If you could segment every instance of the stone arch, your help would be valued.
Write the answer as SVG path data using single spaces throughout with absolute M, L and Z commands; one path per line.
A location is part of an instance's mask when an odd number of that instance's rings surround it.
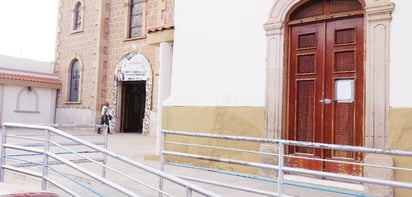
M 122 62 L 137 58 L 142 60 L 147 69 L 147 74 L 140 79 L 137 80 L 142 80 L 146 81 L 145 91 L 146 90 L 145 106 L 143 122 L 142 134 L 145 135 L 149 134 L 151 118 L 150 114 L 152 105 L 153 81 L 153 74 L 151 66 L 147 58 L 143 55 L 139 53 L 134 52 L 130 52 L 123 56 L 120 60 L 114 71 L 113 75 L 113 79 L 111 95 L 111 109 L 113 117 L 111 127 L 112 130 L 120 126 L 116 124 L 116 120 L 119 116 L 117 115 L 118 111 L 118 103 L 120 106 L 119 99 L 119 92 L 118 88 L 119 86 L 119 82 L 125 80 L 121 70 Z
M 365 31 L 365 95 L 369 95 L 365 98 L 365 135 L 364 144 L 368 147 L 384 148 L 388 147 L 389 129 L 389 75 L 386 74 L 389 69 L 389 48 L 381 46 L 390 46 L 390 42 L 389 38 L 390 28 L 391 14 L 394 8 L 394 4 L 388 0 L 359 0 L 364 7 Z M 267 21 L 264 25 L 267 46 L 266 57 L 267 68 L 266 73 L 266 137 L 271 138 L 281 138 L 285 119 L 284 115 L 285 69 L 285 50 L 285 43 L 286 19 L 289 12 L 293 7 L 301 3 L 308 2 L 305 0 L 278 0 L 273 4 Z
M 39 97 L 37 92 L 33 87 L 29 86 L 25 87 L 24 87 L 18 92 L 16 102 L 16 111 L 21 112 L 39 112 Z

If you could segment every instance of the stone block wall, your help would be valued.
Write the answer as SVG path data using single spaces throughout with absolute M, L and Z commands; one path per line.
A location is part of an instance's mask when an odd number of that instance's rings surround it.
M 152 111 L 157 112 L 158 79 L 159 77 L 159 47 L 148 44 L 146 40 L 147 30 L 157 27 L 168 26 L 174 26 L 174 0 L 149 0 L 145 1 L 145 14 L 144 18 L 145 24 L 143 36 L 136 39 L 127 39 L 129 7 L 129 0 L 59 0 L 59 9 L 56 48 L 56 71 L 63 83 L 62 88 L 59 93 L 57 106 L 58 110 L 57 119 L 62 121 L 66 120 L 72 120 L 73 122 L 94 124 L 99 122 L 99 114 L 100 108 L 106 99 L 111 99 L 113 87 L 113 78 L 120 59 L 126 54 L 132 52 L 136 52 L 142 54 L 149 60 L 153 74 Z M 79 102 L 68 102 L 68 98 L 70 77 L 70 67 L 71 63 L 76 57 L 80 62 L 80 83 Z M 77 31 L 73 31 L 73 10 L 76 2 L 82 3 L 82 27 Z M 95 114 L 94 122 L 90 122 L 83 118 L 76 118 L 75 114 L 70 113 L 71 109 L 78 109 L 75 111 L 82 111 L 87 114 Z M 121 107 L 119 102 L 117 108 Z

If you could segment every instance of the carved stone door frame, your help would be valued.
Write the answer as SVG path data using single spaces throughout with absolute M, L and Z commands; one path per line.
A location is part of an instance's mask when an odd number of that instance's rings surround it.
M 364 144 L 367 147 L 382 148 L 388 148 L 389 132 L 389 82 L 390 34 L 391 14 L 394 8 L 394 4 L 388 0 L 360 0 L 361 4 L 364 5 L 365 15 L 365 73 L 365 112 L 365 135 Z M 277 0 L 272 7 L 268 21 L 265 23 L 264 28 L 266 32 L 267 48 L 266 52 L 267 56 L 266 81 L 266 138 L 281 138 L 285 120 L 284 112 L 285 108 L 285 85 L 286 81 L 285 72 L 285 31 L 287 28 L 285 21 L 289 11 L 295 5 L 305 0 Z

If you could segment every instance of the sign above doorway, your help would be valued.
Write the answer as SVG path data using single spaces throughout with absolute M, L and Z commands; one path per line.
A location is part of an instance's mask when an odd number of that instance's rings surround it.
M 141 54 L 136 54 L 130 53 L 126 55 L 125 55 L 120 62 L 120 69 L 118 70 L 117 79 L 119 81 L 145 81 L 149 79 L 150 71 L 150 65 L 146 57 Z

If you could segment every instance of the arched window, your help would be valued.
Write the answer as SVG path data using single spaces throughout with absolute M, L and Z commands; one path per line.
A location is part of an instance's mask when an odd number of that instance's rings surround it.
M 144 1 L 142 0 L 130 0 L 130 4 L 129 27 L 128 38 L 134 38 L 141 37 L 143 36 L 144 26 Z
M 78 1 L 75 5 L 74 10 L 74 21 L 73 30 L 80 30 L 82 22 L 81 4 L 80 2 L 79 2 Z
M 80 73 L 79 66 L 79 62 L 76 58 L 72 63 L 71 67 L 70 78 L 70 84 L 69 97 L 69 101 L 75 102 L 73 101 L 78 101 L 79 89 L 79 83 Z

